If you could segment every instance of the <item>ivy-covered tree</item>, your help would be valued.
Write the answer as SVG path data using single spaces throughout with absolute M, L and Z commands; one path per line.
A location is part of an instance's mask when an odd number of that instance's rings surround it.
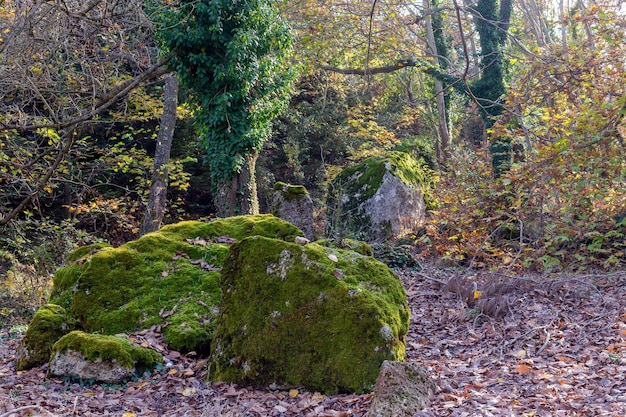
M 237 214 L 258 213 L 255 177 L 255 166 L 258 152 L 271 132 L 272 121 L 287 104 L 295 72 L 288 60 L 292 47 L 292 36 L 289 27 L 280 16 L 272 0 L 182 0 L 175 5 L 159 11 L 157 15 L 159 37 L 163 48 L 171 58 L 170 65 L 178 74 L 183 85 L 190 89 L 195 107 L 195 123 L 199 138 L 206 151 L 205 158 L 211 170 L 213 188 L 218 214 L 223 217 Z
M 479 0 L 474 9 L 476 16 L 476 28 L 479 34 L 482 59 L 480 65 L 482 75 L 478 80 L 470 85 L 470 90 L 481 109 L 486 128 L 491 128 L 497 116 L 501 115 L 503 111 L 501 100 L 506 91 L 504 80 L 505 73 L 504 68 L 503 54 L 510 20 L 513 0 Z M 512 149 L 511 138 L 498 136 L 493 138 L 490 147 L 494 175 L 498 176 L 509 169 L 512 156 Z

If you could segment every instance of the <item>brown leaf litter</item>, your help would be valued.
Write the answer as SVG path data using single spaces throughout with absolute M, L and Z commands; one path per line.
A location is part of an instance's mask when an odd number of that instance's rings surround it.
M 429 268 L 418 272 L 408 270 L 398 271 L 404 283 L 412 313 L 412 322 L 407 339 L 407 360 L 417 362 L 428 370 L 437 389 L 428 408 L 416 416 L 626 416 L 626 273 L 530 278 L 480 272 L 472 274 Z M 157 327 L 129 336 L 133 342 L 156 350 L 165 356 L 166 366 L 119 386 L 75 382 L 46 376 L 47 366 L 16 373 L 13 365 L 17 336 L 6 329 L 0 331 L 0 417 L 47 416 L 160 416 L 253 417 L 257 416 L 322 417 L 357 417 L 366 415 L 372 395 L 323 395 L 302 390 L 260 390 L 221 382 L 206 383 L 206 360 L 192 353 L 185 355 L 167 348 Z

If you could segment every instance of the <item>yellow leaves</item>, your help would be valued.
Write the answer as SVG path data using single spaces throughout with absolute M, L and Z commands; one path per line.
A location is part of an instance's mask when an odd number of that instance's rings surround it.
M 294 398 L 298 396 L 299 392 L 297 389 L 293 389 L 289 390 L 289 396 L 290 398 Z
M 137 415 L 133 412 L 126 412 L 121 416 L 124 417 L 134 417 Z

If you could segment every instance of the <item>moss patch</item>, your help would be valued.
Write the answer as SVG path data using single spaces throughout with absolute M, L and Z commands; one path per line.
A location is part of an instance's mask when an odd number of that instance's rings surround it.
M 378 375 L 380 364 L 385 360 L 403 360 L 405 353 L 405 338 L 409 321 L 409 309 L 401 282 L 384 264 L 355 252 L 328 248 L 315 244 L 299 245 L 261 237 L 252 237 L 233 245 L 225 262 L 222 274 L 223 299 L 220 320 L 212 350 L 211 379 L 266 386 L 274 382 L 286 385 L 300 385 L 326 393 L 345 392 L 363 392 L 371 389 Z
M 129 369 L 135 368 L 140 369 L 150 369 L 158 364 L 164 362 L 162 356 L 153 350 L 132 345 L 128 340 L 118 337 L 93 334 L 89 334 L 79 331 L 73 331 L 59 339 L 54 345 L 52 350 L 56 353 L 62 353 L 70 350 L 81 353 L 85 358 L 93 362 L 99 359 L 105 361 L 115 361 Z
M 330 184 L 327 200 L 327 235 L 337 239 L 348 237 L 367 240 L 372 234 L 372 221 L 363 211 L 364 204 L 376 194 L 380 188 L 386 173 L 388 172 L 399 179 L 405 184 L 418 187 L 423 193 L 427 208 L 433 205 L 429 195 L 436 177 L 434 171 L 424 163 L 420 163 L 410 154 L 404 152 L 392 151 L 385 155 L 370 158 L 355 166 L 344 169 Z
M 56 271 L 51 301 L 66 306 L 85 331 L 106 334 L 127 333 L 159 324 L 164 327 L 165 340 L 172 348 L 183 351 L 207 352 L 215 330 L 215 322 L 221 297 L 220 270 L 232 240 L 258 234 L 292 240 L 303 233 L 294 226 L 270 215 L 229 217 L 208 223 L 189 221 L 167 226 L 117 248 L 105 247 L 79 250 L 79 255 L 72 255 L 73 263 Z
M 300 185 L 293 185 L 278 181 L 274 186 L 274 192 L 280 192 L 285 200 L 288 201 L 299 200 L 308 195 L 308 192 L 304 186 Z
M 373 250 L 371 246 L 367 243 L 362 241 L 346 238 L 344 238 L 339 242 L 329 239 L 322 239 L 315 242 L 317 244 L 330 248 L 341 249 L 353 251 L 366 256 L 374 256 Z
M 22 370 L 41 365 L 45 363 L 49 360 L 53 344 L 64 335 L 75 329 L 76 325 L 75 320 L 71 318 L 63 307 L 52 304 L 48 304 L 41 307 L 35 314 L 29 326 L 24 338 L 21 342 L 16 355 L 16 370 Z
M 276 238 L 287 241 L 293 242 L 296 236 L 304 236 L 303 232 L 295 226 L 287 222 L 281 220 L 270 214 L 262 214 L 260 215 L 246 215 L 214 220 L 208 223 L 203 223 L 195 221 L 188 221 L 166 226 L 162 228 L 159 232 L 164 235 L 171 234 L 189 236 L 195 233 L 200 237 L 205 238 L 214 238 L 222 236 L 228 236 L 235 239 L 240 240 L 246 237 L 257 235 Z

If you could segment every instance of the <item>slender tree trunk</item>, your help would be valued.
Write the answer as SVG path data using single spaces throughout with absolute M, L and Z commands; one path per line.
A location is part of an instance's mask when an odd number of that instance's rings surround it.
M 438 116 L 438 129 L 440 137 L 440 144 L 441 152 L 440 156 L 442 160 L 440 162 L 446 163 L 450 156 L 449 145 L 450 147 L 450 136 L 447 124 L 447 120 L 445 98 L 443 84 L 439 79 L 435 78 L 434 82 Z M 423 0 L 423 4 L 425 16 L 425 22 L 429 52 L 433 58 L 435 64 L 438 68 L 439 64 L 438 52 L 434 34 L 431 14 L 429 13 L 430 7 L 430 0 Z
M 230 179 L 218 184 L 218 194 L 216 200 L 216 204 L 219 217 L 228 217 L 237 215 L 252 214 L 259 214 L 259 207 L 255 174 L 258 151 L 254 150 L 251 154 L 245 156 L 245 161 L 237 174 Z
M 165 80 L 164 97 L 164 109 L 161 117 L 154 159 L 154 168 L 152 178 L 152 183 L 148 203 L 140 231 L 141 235 L 158 230 L 162 222 L 166 209 L 166 198 L 168 182 L 168 171 L 166 166 L 169 162 L 173 136 L 175 128 L 178 100 L 179 81 L 176 74 L 172 73 L 167 75 Z

